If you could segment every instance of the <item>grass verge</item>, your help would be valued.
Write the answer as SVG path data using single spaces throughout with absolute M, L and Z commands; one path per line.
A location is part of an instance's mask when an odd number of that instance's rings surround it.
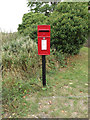
M 46 117 L 51 118 L 53 117 L 58 118 L 56 117 L 63 118 L 84 118 L 88 117 L 88 69 L 88 48 L 84 47 L 83 47 L 80 52 L 80 54 L 72 57 L 68 58 L 67 63 L 67 67 L 58 69 L 59 70 L 53 71 L 53 70 L 47 73 L 47 85 L 46 89 L 41 89 L 43 88 L 41 79 L 39 78 L 29 78 L 28 74 L 25 76 L 27 76 L 26 79 L 23 79 L 19 77 L 18 72 L 16 75 L 14 70 L 11 72 L 7 71 L 7 77 L 5 73 L 6 78 L 5 76 L 2 83 L 3 83 L 4 88 L 3 86 L 3 110 L 2 114 L 3 118 L 7 117 L 11 118 L 23 118 L 41 118 Z

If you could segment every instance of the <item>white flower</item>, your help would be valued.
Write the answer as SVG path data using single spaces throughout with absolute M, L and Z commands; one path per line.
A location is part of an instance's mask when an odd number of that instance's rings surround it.
M 74 83 L 70 83 L 68 84 L 72 84 Z
M 86 82 L 85 85 L 88 85 Z

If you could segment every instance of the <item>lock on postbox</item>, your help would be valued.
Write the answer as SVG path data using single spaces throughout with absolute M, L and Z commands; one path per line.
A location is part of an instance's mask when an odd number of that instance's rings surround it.
M 38 55 L 50 55 L 50 25 L 38 25 L 38 32 L 37 30 L 38 34 L 37 32 L 38 36 Z

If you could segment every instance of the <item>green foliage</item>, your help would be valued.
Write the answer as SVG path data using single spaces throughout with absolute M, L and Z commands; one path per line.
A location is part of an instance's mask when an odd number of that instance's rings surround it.
M 56 48 L 57 51 L 61 50 L 64 53 L 75 54 L 79 53 L 79 51 L 82 46 L 85 42 L 87 37 L 87 23 L 81 18 L 68 13 L 64 13 L 66 14 L 63 14 L 55 20 L 52 24 L 52 32 L 51 36 L 52 34 L 51 40 L 52 38 L 51 43 L 51 45 Z
M 36 73 L 37 69 L 39 66 L 40 56 L 37 55 L 37 47 L 36 43 L 35 43 L 30 39 L 28 38 L 30 37 L 25 37 L 23 38 L 22 38 L 15 40 L 11 41 L 13 42 L 8 42 L 8 43 L 3 45 L 2 54 L 2 60 L 4 69 L 12 69 L 16 68 L 16 69 L 18 68 L 24 71 L 26 71 L 30 72 L 30 74 L 31 76 Z
M 47 19 L 47 24 L 51 24 L 51 46 L 55 48 L 56 48 L 57 51 L 63 51 L 61 52 L 71 54 L 75 54 L 79 53 L 80 48 L 81 48 L 86 41 L 87 40 L 88 26 L 88 14 L 87 3 L 59 3 L 56 8 L 54 12 L 53 12 L 48 20 Z
M 86 41 L 87 40 L 88 26 L 88 14 L 87 3 L 58 3 L 53 12 L 54 13 L 51 13 L 49 17 L 47 17 L 40 13 L 33 13 L 31 12 L 24 15 L 22 21 L 23 19 L 22 24 L 19 25 L 18 30 L 20 33 L 24 33 L 24 35 L 29 35 L 33 40 L 37 42 L 37 25 L 44 24 L 51 25 L 51 45 L 52 49 L 53 47 L 58 51 L 60 51 L 64 53 L 73 54 L 78 54 L 80 49 Z M 49 5 L 45 4 L 42 9 L 42 11 L 44 11 L 44 7 Z
M 37 36 L 36 38 L 37 34 L 37 25 L 42 24 L 44 24 L 44 22 L 46 18 L 45 14 L 44 16 L 43 14 L 30 12 L 31 13 L 24 14 L 23 18 L 22 19 L 22 24 L 19 24 L 19 25 L 18 29 L 19 33 L 23 33 L 26 37 L 26 35 L 29 35 L 32 40 L 33 38 L 35 42 L 36 40 Z
M 49 71 L 53 73 L 51 74 L 47 74 L 47 85 L 46 90 L 42 88 L 42 82 L 38 79 L 36 78 L 34 79 L 30 77 L 27 78 L 27 75 L 25 71 L 26 76 L 25 76 L 24 80 L 22 77 L 19 73 L 19 71 L 17 71 L 17 74 L 15 71 L 11 71 L 7 69 L 3 72 L 2 87 L 2 108 L 3 106 L 2 113 L 3 114 L 2 117 L 5 118 L 20 118 L 30 116 L 34 115 L 38 117 L 42 117 L 42 111 L 46 110 L 47 112 L 48 113 L 44 112 L 44 114 L 50 116 L 48 117 L 53 117 L 53 116 L 52 112 L 50 115 L 50 110 L 52 110 L 54 111 L 56 107 L 56 112 L 61 110 L 61 114 L 54 114 L 55 117 L 59 117 L 63 116 L 62 110 L 67 112 L 65 113 L 66 117 L 66 118 L 70 118 L 71 114 L 73 117 L 72 110 L 74 114 L 75 110 L 78 113 L 76 117 L 78 117 L 78 115 L 81 117 L 87 117 L 88 115 L 88 100 L 87 96 L 88 90 L 88 68 L 87 70 L 88 63 L 87 59 L 88 55 L 88 48 L 86 47 L 82 49 L 81 48 L 80 55 L 73 56 L 71 60 L 70 58 L 70 62 L 68 66 L 67 69 L 63 68 L 61 70 L 61 68 L 55 72 L 56 71 L 52 70 Z M 55 59 L 55 56 L 52 56 L 52 53 L 51 55 L 46 58 L 50 57 L 50 59 Z M 81 107 L 80 106 L 78 111 L 78 107 L 82 101 L 83 98 L 83 103 Z M 23 76 L 23 74 L 25 72 L 21 72 Z M 42 108 L 40 108 L 40 105 L 42 105 Z M 72 104 L 74 106 L 74 110 L 72 106 Z M 58 96 L 62 96 L 63 97 L 56 97 Z M 56 53 L 52 51 L 53 54 Z M 70 63 L 75 63 L 72 65 Z M 60 101 L 61 99 L 61 103 L 60 105 Z M 37 116 L 37 112 L 39 116 Z M 46 105 L 46 109 L 45 107 Z
M 61 51 L 56 51 L 55 55 L 58 60 L 58 62 L 59 62 L 61 67 L 66 67 L 66 64 L 65 66 L 66 62 L 66 59 L 67 55 L 62 53 Z
M 2 92 L 3 110 L 3 114 L 7 112 L 6 111 L 5 109 L 7 109 L 10 115 L 11 114 L 13 118 L 14 116 L 15 118 L 18 113 L 22 116 L 22 114 L 21 114 L 24 110 L 28 108 L 28 106 L 27 101 L 23 98 L 28 94 L 30 94 L 41 90 L 45 91 L 45 89 L 41 89 L 41 87 L 40 85 L 42 84 L 41 79 L 41 73 L 42 75 L 41 69 L 42 63 L 41 56 L 38 55 L 37 44 L 27 36 L 26 37 L 22 37 L 20 38 L 14 39 L 11 41 L 4 42 L 2 48 L 2 63 L 3 67 L 2 82 L 2 86 L 3 94 Z M 56 64 L 58 65 L 57 61 L 59 61 L 59 57 L 58 59 L 54 54 L 56 53 L 52 50 L 51 51 L 51 55 L 46 57 L 46 63 L 47 73 L 51 73 L 50 72 L 59 68 Z M 35 109 L 33 104 L 33 106 L 31 105 L 32 113 L 36 108 L 35 106 Z M 7 104 L 7 108 L 6 106 Z M 25 107 L 22 107 L 23 106 Z
M 57 4 L 57 2 L 39 2 L 35 1 L 37 2 L 28 2 L 28 7 L 30 7 L 30 11 L 32 11 L 34 13 L 42 13 L 46 15 L 44 16 L 49 16 L 51 12 L 53 12 Z
M 88 14 L 88 3 L 59 3 L 56 8 L 55 11 L 61 13 L 69 13 L 74 15 L 88 20 L 87 16 Z
M 29 36 L 26 37 L 22 37 L 16 40 L 10 41 L 6 43 L 3 44 L 2 49 L 2 56 L 3 70 L 6 71 L 7 69 L 11 71 L 14 70 L 18 70 L 22 72 L 25 72 L 22 77 L 27 75 L 25 74 L 28 74 L 29 77 L 33 77 L 34 76 L 39 78 L 41 75 L 41 67 L 42 65 L 41 60 L 41 56 L 38 55 L 38 53 L 37 44 L 29 38 Z M 58 60 L 58 64 L 63 65 L 64 65 L 64 62 L 61 62 L 65 60 L 64 59 L 63 57 L 57 57 L 57 55 L 51 48 L 51 55 L 49 56 L 47 56 L 47 72 L 48 72 L 53 69 L 56 69 L 56 65 L 55 65 Z
M 6 33 L 2 32 L 0 33 L 2 40 L 2 44 L 6 43 L 10 41 L 16 40 L 19 36 L 18 32 L 10 33 Z
M 28 2 L 28 7 L 30 7 L 30 11 L 37 13 L 41 11 L 40 10 L 41 6 L 45 3 L 41 2 Z
M 90 37 L 90 0 L 88 3 L 89 8 L 88 6 L 89 13 L 88 16 L 88 32 Z
M 24 80 L 16 75 L 18 75 L 17 73 L 15 76 L 13 72 L 8 73 L 7 71 L 7 78 L 3 77 L 2 87 L 3 85 L 2 92 L 3 90 L 2 95 L 2 99 L 3 109 L 3 113 L 6 113 L 7 109 L 8 111 L 9 116 L 11 113 L 12 117 L 26 116 L 23 114 L 22 114 L 24 110 L 25 115 L 29 109 L 28 110 L 28 105 L 32 105 L 32 103 L 30 100 L 29 103 L 27 102 L 25 98 L 26 98 L 26 95 L 36 92 L 34 86 L 33 86 L 35 82 L 36 84 L 36 79 L 32 79 L 28 78 L 29 79 L 28 81 Z M 39 89 L 40 91 L 40 86 Z M 32 107 L 31 108 L 33 111 Z

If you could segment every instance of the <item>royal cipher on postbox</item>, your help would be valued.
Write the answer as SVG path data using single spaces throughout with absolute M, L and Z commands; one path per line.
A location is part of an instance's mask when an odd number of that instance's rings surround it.
M 37 36 L 38 34 L 38 55 L 50 55 L 50 25 L 38 25 Z

